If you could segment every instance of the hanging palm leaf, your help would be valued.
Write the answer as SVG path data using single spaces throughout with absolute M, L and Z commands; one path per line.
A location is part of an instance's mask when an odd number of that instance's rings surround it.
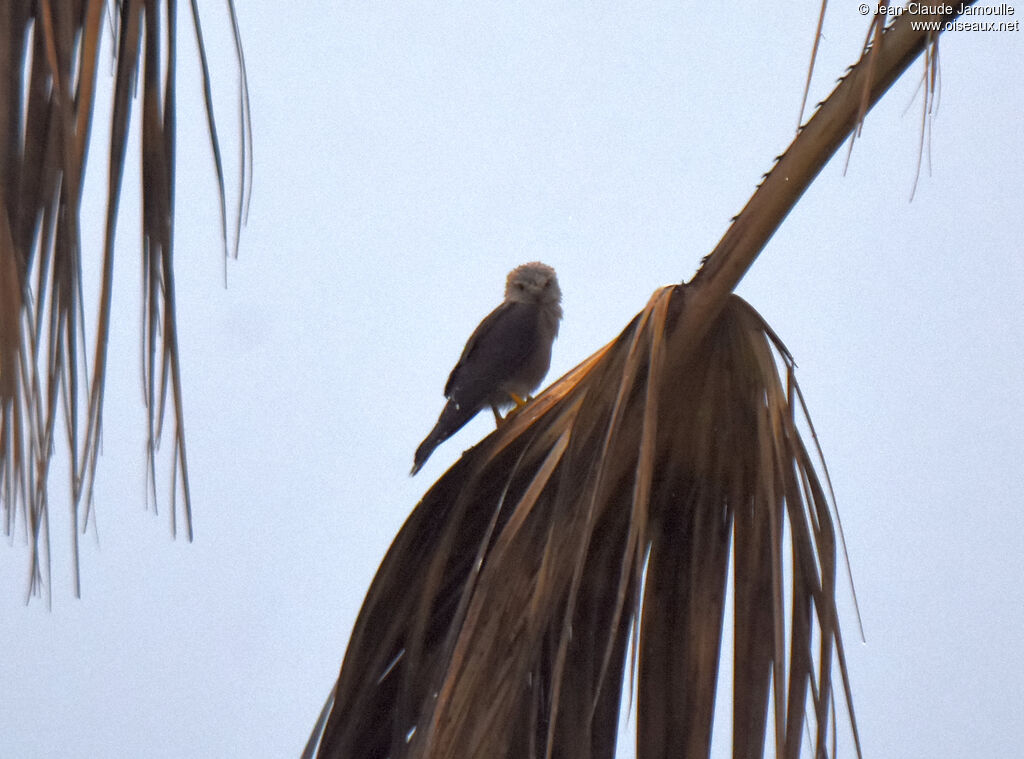
M 176 324 L 173 255 L 177 14 L 175 0 L 123 0 L 113 10 L 115 75 L 100 297 L 95 307 L 83 297 L 80 207 L 103 29 L 108 19 L 104 0 L 6 3 L 0 34 L 0 443 L 0 497 L 6 534 L 24 529 L 32 551 L 30 591 L 38 592 L 48 578 L 48 498 L 51 455 L 60 446 L 68 453 L 77 593 L 77 534 L 88 522 L 102 430 L 102 411 L 111 311 L 116 224 L 134 96 L 141 91 L 143 327 L 143 376 L 146 395 L 150 479 L 155 482 L 155 454 L 169 400 L 173 421 L 172 527 L 177 530 L 175 503 L 180 492 L 186 534 L 191 539 L 191 512 Z M 196 0 L 190 5 L 202 61 L 209 127 L 218 178 L 227 251 L 225 187 Z M 241 64 L 242 177 L 237 220 L 248 188 L 249 147 L 247 86 Z M 96 330 L 91 372 L 87 367 L 86 312 L 96 307 Z M 237 24 L 234 37 L 241 62 Z

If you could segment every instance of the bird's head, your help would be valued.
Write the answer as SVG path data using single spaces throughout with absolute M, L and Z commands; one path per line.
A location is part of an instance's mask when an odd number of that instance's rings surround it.
M 539 262 L 530 262 L 520 266 L 510 272 L 507 279 L 505 297 L 507 301 L 546 305 L 558 304 L 561 299 L 561 294 L 554 268 Z

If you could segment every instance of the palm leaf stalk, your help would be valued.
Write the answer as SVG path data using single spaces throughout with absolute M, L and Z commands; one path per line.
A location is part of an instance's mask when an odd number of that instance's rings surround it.
M 186 535 L 192 539 L 191 514 L 176 317 L 173 256 L 177 17 L 176 0 L 123 0 L 110 9 L 104 0 L 61 1 L 6 2 L 0 27 L 0 497 L 6 534 L 23 529 L 31 550 L 30 593 L 37 593 L 49 583 L 49 476 L 52 456 L 63 433 L 70 467 L 71 537 L 75 571 L 75 591 L 79 594 L 77 536 L 89 521 L 100 440 L 108 338 L 111 326 L 116 223 L 135 93 L 141 91 L 142 280 L 143 312 L 142 364 L 145 393 L 149 476 L 155 501 L 155 460 L 167 404 L 173 420 L 172 528 L 177 531 L 176 503 L 180 492 Z M 91 373 L 87 367 L 86 330 L 87 301 L 83 293 L 80 209 L 104 25 L 112 21 L 115 65 L 104 241 Z M 227 253 L 225 189 L 196 0 L 191 5 L 203 68 L 208 120 L 220 190 L 225 247 Z M 241 63 L 243 172 L 249 167 L 247 84 Z M 243 173 L 240 199 L 246 195 L 248 175 Z M 238 43 L 233 4 L 227 3 Z
M 613 757 L 627 657 L 637 690 L 637 756 L 641 759 L 709 756 L 729 577 L 733 574 L 733 756 L 762 757 L 769 734 L 777 757 L 798 757 L 809 743 L 815 757 L 834 755 L 837 734 L 834 664 L 858 754 L 860 746 L 836 605 L 837 537 L 827 477 L 816 444 L 809 450 L 799 431 L 804 424 L 813 432 L 796 383 L 790 354 L 761 316 L 731 291 L 818 172 L 886 89 L 937 38 L 899 17 L 865 52 L 797 136 L 690 283 L 660 289 L 617 338 L 560 379 L 463 457 L 428 491 L 401 529 L 378 570 L 355 624 L 337 683 L 305 751 L 326 758 Z

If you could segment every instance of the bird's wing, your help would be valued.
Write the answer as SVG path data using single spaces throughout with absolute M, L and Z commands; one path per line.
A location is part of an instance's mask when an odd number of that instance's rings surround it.
M 445 386 L 445 396 L 461 404 L 481 405 L 527 362 L 535 349 L 539 338 L 539 310 L 536 305 L 517 302 L 505 302 L 485 317 L 470 337 L 458 362 L 452 371 Z

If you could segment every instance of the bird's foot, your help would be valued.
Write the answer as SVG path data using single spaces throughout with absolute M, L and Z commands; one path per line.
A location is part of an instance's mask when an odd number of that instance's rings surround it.
M 497 407 L 493 403 L 491 407 L 495 417 L 496 426 L 500 426 L 505 422 L 509 420 L 514 416 L 532 399 L 531 396 L 522 397 L 515 393 L 508 391 L 508 395 L 515 405 L 502 417 Z
M 508 421 L 522 410 L 531 398 L 530 396 L 522 397 L 514 393 L 510 392 L 508 394 L 515 404 L 505 415 L 503 421 Z

